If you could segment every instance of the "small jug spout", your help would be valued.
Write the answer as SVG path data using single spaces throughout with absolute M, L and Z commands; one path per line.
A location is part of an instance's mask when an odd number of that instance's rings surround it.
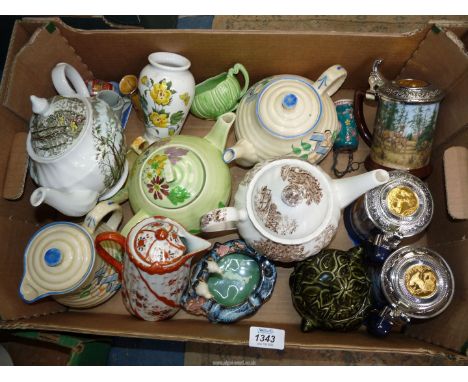
M 255 149 L 252 144 L 248 141 L 244 139 L 239 139 L 235 145 L 225 150 L 223 154 L 223 159 L 225 163 L 230 163 L 235 160 L 239 165 L 243 166 L 248 167 L 252 166 L 259 161 Z
M 25 276 L 21 282 L 20 287 L 20 295 L 23 300 L 28 303 L 34 302 L 35 301 L 39 299 L 45 294 L 48 292 L 44 290 L 40 291 L 39 291 L 34 287 L 30 284 L 29 279 L 27 275 L 25 275 Z
M 30 199 L 31 204 L 36 207 L 44 203 L 48 204 L 63 214 L 69 216 L 78 217 L 87 214 L 97 203 L 99 195 L 96 191 L 88 190 L 64 191 L 57 190 L 45 187 L 40 187 L 33 192 Z
M 220 152 L 224 151 L 226 144 L 227 137 L 231 127 L 236 119 L 236 115 L 232 112 L 228 112 L 220 116 L 211 130 L 204 138 L 217 148 Z
M 332 181 L 332 185 L 341 210 L 350 204 L 359 197 L 372 189 L 388 182 L 390 178 L 388 172 L 384 170 L 379 169 L 372 171 L 363 174 L 347 178 L 340 179 Z
M 187 252 L 186 256 L 191 257 L 204 252 L 211 247 L 211 243 L 204 239 L 198 237 L 189 233 L 185 229 L 181 229 L 179 235 L 185 243 L 187 247 Z

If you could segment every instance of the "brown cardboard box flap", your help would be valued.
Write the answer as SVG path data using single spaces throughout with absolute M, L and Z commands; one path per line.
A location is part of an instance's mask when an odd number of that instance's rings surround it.
M 84 332 L 91 334 L 171 340 L 178 340 L 182 338 L 186 341 L 241 345 L 247 346 L 249 342 L 249 331 L 250 325 L 271 327 L 286 330 L 285 343 L 288 348 L 312 349 L 356 350 L 378 352 L 394 352 L 414 354 L 434 354 L 444 352 L 441 348 L 394 333 L 384 340 L 370 336 L 364 331 L 358 331 L 345 333 L 319 330 L 305 334 L 297 324 L 279 324 L 269 325 L 264 322 L 247 322 L 242 321 L 232 325 L 212 324 L 205 320 L 172 320 L 157 322 L 143 321 L 129 315 L 102 314 L 89 316 L 86 312 L 70 311 L 64 314 L 36 317 L 12 323 L 7 323 L 3 328 L 18 329 L 31 329 L 57 331 Z
M 4 105 L 23 119 L 28 120 L 32 112 L 31 110 L 30 95 L 36 95 L 42 97 L 50 97 L 57 94 L 53 86 L 51 78 L 51 71 L 56 64 L 60 62 L 65 62 L 70 64 L 75 67 L 84 79 L 93 79 L 93 74 L 91 72 L 60 32 L 52 23 L 47 26 L 38 29 L 32 36 L 26 45 L 21 48 L 14 59 L 9 76 L 3 79 L 6 82 L 4 90 L 5 94 L 4 99 Z
M 27 132 L 20 132 L 15 134 L 11 147 L 8 162 L 7 170 L 3 186 L 3 198 L 11 200 L 16 200 L 22 196 L 24 189 L 26 175 L 28 167 L 28 155 L 26 151 L 26 146 Z
M 399 74 L 398 78 L 418 78 L 432 83 L 446 92 L 445 99 L 441 102 L 434 141 L 434 147 L 446 141 L 465 125 L 468 120 L 468 107 L 459 105 L 466 105 L 466 99 L 462 96 L 466 91 L 468 83 L 468 53 L 459 39 L 451 32 L 435 26 L 428 33 L 426 38 L 420 44 Z
M 444 166 L 446 190 L 447 204 L 448 211 L 451 217 L 455 219 L 468 219 L 468 148 L 459 146 L 455 146 L 444 151 Z

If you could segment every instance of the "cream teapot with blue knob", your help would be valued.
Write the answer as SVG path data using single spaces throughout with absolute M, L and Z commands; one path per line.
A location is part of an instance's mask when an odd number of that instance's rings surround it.
M 108 300 L 120 289 L 121 283 L 117 271 L 101 259 L 96 253 L 94 243 L 94 237 L 101 232 L 117 230 L 123 218 L 121 205 L 109 201 L 99 202 L 86 217 L 82 224 L 60 221 L 45 225 L 34 234 L 25 248 L 24 257 L 24 270 L 22 280 L 19 287 L 20 297 L 27 303 L 33 303 L 46 297 L 50 296 L 63 305 L 74 308 L 91 308 Z M 107 242 L 102 244 L 108 252 L 119 261 L 122 256 L 122 252 L 119 246 L 111 242 Z
M 266 78 L 252 86 L 242 99 L 238 107 L 235 130 L 237 141 L 235 145 L 225 150 L 223 158 L 226 163 L 235 161 L 242 166 L 251 166 L 261 161 L 287 155 L 295 156 L 307 160 L 312 164 L 320 162 L 331 149 L 340 127 L 335 108 L 331 96 L 341 87 L 347 76 L 346 70 L 340 65 L 334 65 L 326 70 L 315 82 L 303 77 L 295 75 L 278 75 Z

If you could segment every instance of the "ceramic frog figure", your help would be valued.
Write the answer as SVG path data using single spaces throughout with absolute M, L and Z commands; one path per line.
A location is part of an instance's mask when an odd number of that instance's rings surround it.
M 307 332 L 317 328 L 342 331 L 356 329 L 363 323 L 371 304 L 370 290 L 371 283 L 362 261 L 364 251 L 362 247 L 355 247 L 348 251 L 342 251 L 334 249 L 324 249 L 318 254 L 298 263 L 289 280 L 294 306 L 302 317 L 302 331 Z

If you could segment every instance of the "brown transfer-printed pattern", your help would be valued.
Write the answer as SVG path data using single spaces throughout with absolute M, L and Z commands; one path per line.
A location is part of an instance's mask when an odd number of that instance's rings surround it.
M 337 227 L 331 224 L 330 224 L 325 227 L 325 228 L 320 234 L 320 235 L 316 237 L 314 241 L 315 243 L 314 249 L 313 250 L 315 254 L 324 248 L 330 243 L 334 236 L 337 230 Z
M 255 241 L 251 244 L 258 252 L 264 255 L 273 261 L 286 262 L 301 261 L 313 254 L 308 251 L 306 251 L 304 245 L 300 244 L 296 245 L 288 245 L 277 243 L 268 239 L 263 239 L 261 240 Z
M 282 201 L 293 208 L 303 201 L 308 205 L 313 204 L 311 203 L 319 204 L 323 196 L 322 189 L 318 180 L 307 171 L 297 166 L 292 166 L 286 165 L 281 167 L 281 178 L 289 184 L 283 189 L 282 196 Z
M 201 219 L 201 226 L 205 227 L 206 226 L 212 223 L 217 223 L 224 222 L 226 221 L 227 211 L 226 209 L 217 209 L 215 210 L 210 212 L 204 215 Z
M 297 221 L 281 214 L 278 210 L 276 204 L 272 202 L 271 190 L 267 186 L 263 186 L 256 192 L 254 203 L 255 211 L 266 227 L 273 232 L 282 235 L 289 235 L 295 232 L 298 226 Z

